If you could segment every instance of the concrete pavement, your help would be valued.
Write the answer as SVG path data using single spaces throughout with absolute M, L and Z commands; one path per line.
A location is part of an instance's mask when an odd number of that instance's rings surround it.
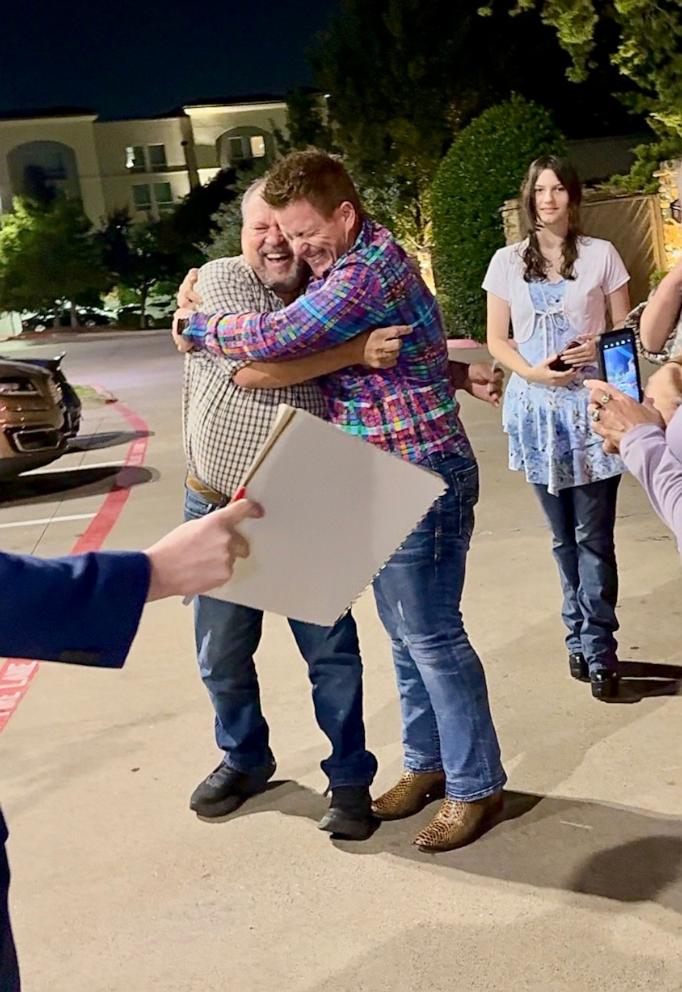
M 464 602 L 466 625 L 486 665 L 492 701 L 510 779 L 507 819 L 469 849 L 435 857 L 422 856 L 410 843 L 432 809 L 410 820 L 385 825 L 365 844 L 333 843 L 315 827 L 326 803 L 319 763 L 327 748 L 313 720 L 305 669 L 283 619 L 268 617 L 259 657 L 264 703 L 279 764 L 276 785 L 223 823 L 203 823 L 187 810 L 190 791 L 217 761 L 208 702 L 194 666 L 190 612 L 174 601 L 149 607 L 128 664 L 121 674 L 45 665 L 1 738 L 0 794 L 12 832 L 13 913 L 28 992 L 223 992 L 365 992 L 478 992 L 682 989 L 682 741 L 679 698 L 644 694 L 652 685 L 630 679 L 627 705 L 601 705 L 568 676 L 560 624 L 558 584 L 541 515 L 523 478 L 508 472 L 498 413 L 469 400 L 463 414 L 482 465 L 482 495 Z M 69 346 L 66 368 L 74 381 L 102 384 L 146 419 L 150 432 L 148 458 L 107 547 L 145 546 L 179 519 L 183 470 L 179 431 L 180 362 L 161 335 L 138 338 L 85 341 Z M 623 481 L 617 537 L 621 572 L 621 656 L 639 663 L 680 664 L 681 573 L 675 546 L 632 479 Z M 85 448 L 42 472 L 39 482 L 9 486 L 0 507 L 1 547 L 49 554 L 67 551 L 86 520 L 36 525 L 31 520 L 93 513 L 112 482 L 102 462 L 120 463 L 131 433 L 110 406 L 88 408 Z M 369 740 L 380 761 L 377 791 L 392 783 L 401 766 L 398 709 L 389 652 L 370 594 L 356 608 L 366 667 L 366 708 Z

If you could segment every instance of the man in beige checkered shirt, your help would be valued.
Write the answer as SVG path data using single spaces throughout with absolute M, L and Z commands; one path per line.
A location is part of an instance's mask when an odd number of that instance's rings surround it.
M 295 361 L 246 365 L 203 353 L 187 354 L 183 392 L 183 434 L 188 468 L 185 510 L 186 519 L 200 517 L 229 501 L 272 426 L 279 403 L 284 402 L 324 417 L 327 407 L 313 378 L 349 365 L 366 363 L 381 367 L 395 363 L 400 346 L 395 331 L 381 330 L 361 336 L 339 347 Z M 195 606 L 195 632 L 200 672 L 214 706 L 216 740 L 225 757 L 194 791 L 189 806 L 203 817 L 218 817 L 233 811 L 247 798 L 263 790 L 277 767 L 269 744 L 269 729 L 262 712 L 254 659 L 262 629 L 262 611 L 199 596 Z M 337 836 L 361 840 L 373 832 L 369 788 L 376 770 L 376 758 L 366 749 L 362 709 L 362 669 L 354 617 L 349 613 L 330 629 L 292 620 L 288 621 L 308 668 L 317 723 L 332 745 L 332 755 L 321 763 L 331 789 L 330 807 L 319 827 Z M 294 299 L 306 284 L 308 272 L 296 262 L 256 184 L 248 190 L 243 200 L 242 257 L 211 261 L 200 269 L 195 288 L 191 275 L 182 286 L 178 298 L 181 306 L 201 300 L 202 311 L 261 311 L 279 308 Z M 262 388 L 287 382 L 283 388 Z

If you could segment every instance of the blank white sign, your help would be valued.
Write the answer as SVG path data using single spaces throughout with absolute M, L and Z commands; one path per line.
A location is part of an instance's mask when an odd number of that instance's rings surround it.
M 247 496 L 262 504 L 266 515 L 260 520 L 247 520 L 240 528 L 251 544 L 251 558 L 237 561 L 232 581 L 207 595 L 296 619 L 331 626 L 357 598 L 447 487 L 440 476 L 381 450 L 304 411 L 281 407 L 279 412 L 292 417 L 247 484 Z

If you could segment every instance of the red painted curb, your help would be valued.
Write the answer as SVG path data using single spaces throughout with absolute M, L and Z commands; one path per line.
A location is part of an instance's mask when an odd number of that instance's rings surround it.
M 123 465 L 116 477 L 112 490 L 108 493 L 96 515 L 74 545 L 70 553 L 75 554 L 99 550 L 116 523 L 130 494 L 130 469 L 144 465 L 148 444 L 147 436 L 134 439 L 129 445 Z M 0 668 L 0 733 L 2 732 L 27 692 L 40 667 L 39 661 L 12 658 L 5 661 Z M 134 430 L 147 433 L 148 429 L 146 421 L 121 402 L 117 401 L 112 405 L 131 426 Z

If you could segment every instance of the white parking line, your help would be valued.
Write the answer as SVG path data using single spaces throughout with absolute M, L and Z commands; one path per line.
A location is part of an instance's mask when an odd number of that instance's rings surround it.
M 55 523 L 89 519 L 93 518 L 97 514 L 93 513 L 84 513 L 57 517 L 43 518 L 24 521 L 19 521 L 0 524 L 0 529 L 7 529 L 11 528 L 35 526 Z
M 30 478 L 39 475 L 52 473 L 56 471 L 60 473 L 73 472 L 81 472 L 88 469 L 109 467 L 114 468 L 124 468 L 124 463 L 120 461 L 112 461 L 110 462 L 88 463 L 72 466 L 57 466 L 54 462 L 48 467 L 34 470 L 30 472 L 23 473 L 21 478 Z M 70 454 L 83 454 L 86 452 L 73 452 Z

